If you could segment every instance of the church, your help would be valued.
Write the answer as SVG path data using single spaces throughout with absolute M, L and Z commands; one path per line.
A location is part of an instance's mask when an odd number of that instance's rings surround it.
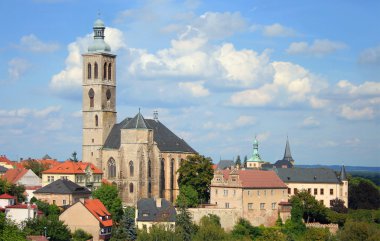
M 174 202 L 179 192 L 177 171 L 182 161 L 186 156 L 198 153 L 182 139 L 177 136 L 168 128 L 158 120 L 157 115 L 152 119 L 145 119 L 140 111 L 132 118 L 126 118 L 117 124 L 116 97 L 116 55 L 112 54 L 110 46 L 104 40 L 105 25 L 99 18 L 93 25 L 94 39 L 88 48 L 88 52 L 83 54 L 83 91 L 82 96 L 83 126 L 82 161 L 92 163 L 102 170 L 107 180 L 118 186 L 122 200 L 125 205 L 135 205 L 139 199 L 148 197 L 163 198 Z

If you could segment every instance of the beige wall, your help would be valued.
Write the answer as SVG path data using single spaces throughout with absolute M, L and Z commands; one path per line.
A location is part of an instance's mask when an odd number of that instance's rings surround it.
M 99 222 L 86 208 L 81 202 L 78 202 L 65 211 L 59 216 L 59 220 L 63 221 L 68 226 L 72 233 L 73 232 L 78 229 L 81 229 L 89 233 L 93 236 L 93 241 L 98 241 L 99 239 L 100 230 L 100 226 Z
M 71 181 L 81 186 L 86 187 L 86 175 L 84 174 L 51 174 L 45 173 L 47 174 L 42 174 L 42 186 L 45 186 L 53 182 L 54 181 L 65 178 L 66 179 Z M 93 182 L 93 183 L 95 187 L 99 187 L 101 184 L 102 174 L 94 174 L 90 177 L 89 182 Z M 55 179 L 52 181 L 51 176 Z M 50 183 L 49 180 L 49 176 L 50 178 Z
M 50 204 L 56 203 L 55 204 L 58 206 L 71 205 L 77 202 L 82 198 L 84 199 L 88 199 L 91 195 L 90 194 L 82 195 L 61 194 L 51 194 L 35 193 L 34 196 L 39 200 L 47 202 Z M 65 204 L 64 205 L 64 200 L 67 203 Z
M 348 183 L 349 182 L 345 181 L 341 184 L 329 183 L 285 183 L 287 184 L 291 191 L 288 196 L 289 196 L 289 199 L 293 194 L 294 195 L 295 188 L 299 191 L 304 190 L 308 191 L 310 188 L 310 192 L 319 202 L 323 201 L 323 203 L 326 207 L 330 207 L 330 201 L 336 198 L 338 198 L 344 201 L 345 202 L 345 206 L 347 207 L 348 201 Z M 315 196 L 314 190 L 316 189 L 317 190 L 317 194 Z M 323 189 L 323 194 L 321 194 L 321 189 Z M 332 189 L 332 194 L 330 194 L 330 189 Z
M 194 222 L 198 224 L 200 220 L 203 216 L 207 216 L 208 214 L 212 214 L 216 215 L 221 218 L 220 219 L 221 225 L 226 231 L 232 230 L 234 226 L 239 219 L 242 215 L 242 210 L 240 209 L 232 208 L 228 209 L 222 208 L 189 208 L 188 210 L 191 214 Z

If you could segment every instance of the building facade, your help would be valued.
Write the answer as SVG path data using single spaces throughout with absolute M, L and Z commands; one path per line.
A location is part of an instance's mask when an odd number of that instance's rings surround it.
M 268 171 L 244 169 L 227 170 L 218 170 L 214 173 L 214 177 L 211 182 L 210 195 L 210 204 L 214 204 L 216 208 L 223 208 L 227 210 L 232 209 L 239 210 L 242 217 L 248 220 L 254 225 L 258 226 L 262 224 L 266 226 L 270 226 L 274 224 L 278 217 L 280 203 L 288 201 L 287 191 L 287 187 L 282 180 L 278 177 L 274 171 Z
M 178 176 L 177 172 L 181 161 L 191 154 L 197 153 L 185 141 L 177 136 L 157 119 L 145 119 L 140 112 L 133 118 L 126 118 L 117 124 L 116 99 L 116 55 L 112 54 L 110 47 L 104 40 L 104 23 L 98 19 L 94 25 L 94 40 L 83 57 L 83 143 L 82 147 L 83 161 L 92 163 L 101 169 L 104 173 L 104 177 L 118 186 L 124 204 L 135 205 L 140 198 L 159 197 L 174 201 L 179 191 L 177 180 Z
M 287 191 L 289 198 L 293 195 L 303 190 L 307 191 L 316 198 L 319 202 L 323 204 L 327 207 L 331 207 L 331 201 L 337 198 L 343 200 L 346 207 L 348 206 L 348 181 L 346 173 L 344 166 L 343 165 L 340 173 L 338 176 L 332 169 L 322 168 L 280 168 L 276 170 L 279 176 L 288 187 L 288 191 Z

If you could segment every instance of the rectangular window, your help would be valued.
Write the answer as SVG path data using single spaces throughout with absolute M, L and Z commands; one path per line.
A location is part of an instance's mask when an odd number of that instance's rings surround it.
M 264 190 L 264 196 L 266 196 L 266 190 Z
M 235 197 L 236 193 L 236 190 L 233 190 L 233 194 Z
M 53 204 L 56 204 L 56 200 L 53 200 Z
M 260 203 L 260 210 L 264 210 L 265 208 L 265 203 Z
M 288 188 L 288 194 L 291 194 L 291 188 Z
M 272 206 L 272 210 L 276 209 L 276 203 L 272 203 L 271 206 Z
M 335 200 L 330 200 L 330 207 L 334 206 L 333 205 L 333 201 Z
M 311 194 L 311 188 L 308 188 L 308 193 Z
M 228 190 L 224 190 L 224 196 L 228 196 Z
M 248 209 L 251 210 L 253 209 L 253 203 L 248 203 Z
M 330 195 L 334 195 L 334 193 L 333 189 L 330 189 Z
M 63 205 L 66 205 L 66 200 L 64 200 L 62 201 Z
M 230 208 L 229 203 L 225 203 L 225 208 L 229 208 L 229 206 Z
M 317 195 L 318 193 L 318 189 L 316 188 L 314 188 L 314 195 Z
M 249 197 L 250 195 L 250 191 L 248 189 L 247 194 Z
M 257 196 L 260 196 L 260 190 L 257 191 Z
M 320 190 L 320 195 L 324 195 L 324 189 L 322 187 Z
M 218 195 L 218 189 L 215 189 L 215 195 Z
M 298 194 L 298 189 L 296 188 L 294 188 L 294 193 L 295 195 Z
M 323 206 L 324 202 L 323 200 L 322 200 L 320 200 L 320 204 L 322 204 Z

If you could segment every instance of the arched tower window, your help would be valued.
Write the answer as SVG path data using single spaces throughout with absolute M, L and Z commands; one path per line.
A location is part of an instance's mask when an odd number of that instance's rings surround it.
M 152 191 L 152 188 L 151 181 L 149 181 L 148 184 L 148 188 L 149 198 Z
M 94 67 L 94 78 L 97 79 L 98 79 L 98 66 L 97 62 L 95 62 Z
M 164 198 L 165 190 L 165 159 L 163 159 L 161 160 L 160 177 L 160 197 L 163 198 Z
M 103 75 L 103 79 L 106 80 L 107 78 L 107 63 L 104 63 Z
M 148 163 L 148 178 L 151 178 L 151 161 L 149 158 Z
M 112 178 L 116 177 L 116 165 L 115 160 L 111 157 L 108 161 L 107 165 L 108 167 L 108 178 Z
M 174 171 L 174 159 L 171 159 L 170 164 L 170 199 L 172 203 L 173 201 L 174 196 L 173 198 L 174 183 L 174 176 L 175 178 Z
M 88 73 L 87 72 L 88 79 L 91 79 L 91 72 L 92 70 L 91 63 L 88 63 L 88 67 L 87 65 L 88 71 L 87 69 Z
M 130 176 L 131 177 L 135 176 L 134 175 L 134 164 L 132 160 L 129 162 Z
M 95 125 L 97 128 L 98 124 L 98 115 L 95 115 Z
M 91 88 L 88 93 L 90 101 L 90 107 L 94 107 L 94 96 L 95 94 L 93 89 Z
M 108 80 L 111 80 L 112 66 L 110 62 L 108 65 Z
M 129 186 L 129 192 L 132 193 L 133 193 L 134 189 L 133 191 L 134 188 L 133 183 L 130 183 Z

